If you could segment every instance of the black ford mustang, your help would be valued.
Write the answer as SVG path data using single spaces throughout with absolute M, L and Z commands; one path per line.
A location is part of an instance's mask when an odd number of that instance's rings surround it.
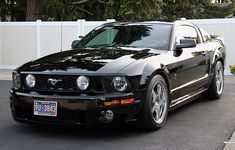
M 138 120 L 148 129 L 156 129 L 162 127 L 166 122 L 168 112 L 173 109 L 200 96 L 205 95 L 211 99 L 219 99 L 222 94 L 224 85 L 224 76 L 223 76 L 225 57 L 225 49 L 222 37 L 208 35 L 205 31 L 190 23 L 185 21 L 176 21 L 172 23 L 152 21 L 153 22 L 137 22 L 109 23 L 98 27 L 92 31 L 79 41 L 74 41 L 72 45 L 73 50 L 56 53 L 31 62 L 29 62 L 18 68 L 13 73 L 13 86 L 10 91 L 10 105 L 13 117 L 16 121 L 26 123 L 49 124 L 89 125 L 115 122 L 115 120 L 131 121 Z

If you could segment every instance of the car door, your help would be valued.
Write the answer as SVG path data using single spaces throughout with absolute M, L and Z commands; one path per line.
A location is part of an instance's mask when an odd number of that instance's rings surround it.
M 195 91 L 200 89 L 201 88 L 205 85 L 205 80 L 209 79 L 208 78 L 207 69 L 208 71 L 208 55 L 207 50 L 205 46 L 202 42 L 201 36 L 198 31 L 194 26 L 186 25 L 182 25 L 178 27 L 176 37 L 177 35 L 176 42 L 178 42 L 179 43 L 181 39 L 195 39 L 197 43 L 196 47 L 190 48 L 183 48 L 182 51 L 181 55 L 177 56 L 179 57 L 179 86 L 180 96 L 184 96 Z

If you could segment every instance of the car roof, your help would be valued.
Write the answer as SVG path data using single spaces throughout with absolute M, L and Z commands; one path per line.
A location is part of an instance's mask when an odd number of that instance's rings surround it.
M 177 20 L 173 22 L 157 21 L 135 21 L 119 22 L 113 22 L 102 24 L 105 26 L 109 25 L 113 26 L 117 26 L 130 25 L 139 25 L 154 24 L 166 24 L 173 25 L 180 24 L 178 25 L 182 24 L 191 25 L 195 26 L 195 25 L 188 21 L 182 20 Z

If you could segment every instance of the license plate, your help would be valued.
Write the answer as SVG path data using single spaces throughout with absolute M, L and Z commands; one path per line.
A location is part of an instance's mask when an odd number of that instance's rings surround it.
M 49 116 L 56 117 L 57 115 L 57 102 L 53 101 L 34 101 L 34 115 L 43 116 Z

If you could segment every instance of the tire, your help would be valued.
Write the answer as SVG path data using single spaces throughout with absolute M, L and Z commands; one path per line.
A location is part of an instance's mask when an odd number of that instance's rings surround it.
M 142 122 L 141 122 L 144 128 L 150 130 L 155 130 L 160 128 L 164 126 L 166 122 L 169 108 L 169 100 L 168 89 L 165 81 L 163 77 L 159 75 L 155 75 L 151 80 L 148 86 L 146 98 L 143 105 Z
M 208 89 L 206 97 L 209 99 L 216 100 L 220 98 L 223 92 L 224 88 L 224 73 L 223 64 L 219 61 L 217 61 L 215 66 L 214 69 L 212 80 L 210 84 L 209 89 Z

